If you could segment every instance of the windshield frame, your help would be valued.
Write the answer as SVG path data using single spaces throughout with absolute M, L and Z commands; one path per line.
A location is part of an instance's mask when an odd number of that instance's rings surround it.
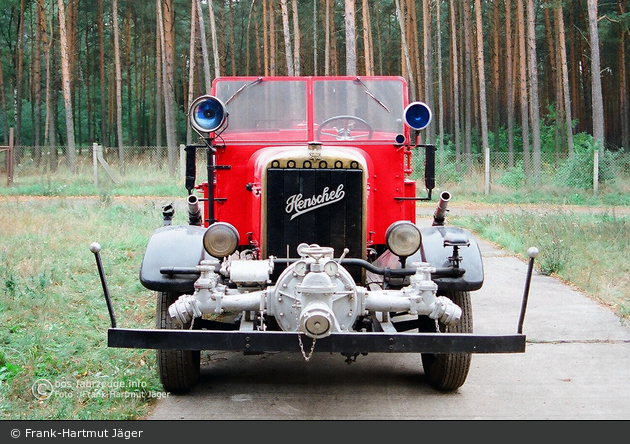
M 257 142 L 296 143 L 318 140 L 318 127 L 330 117 L 340 116 L 359 117 L 368 122 L 372 131 L 368 138 L 364 131 L 355 131 L 360 127 L 364 126 L 357 120 L 352 119 L 351 123 L 334 122 L 336 131 L 339 126 L 345 126 L 349 133 L 355 130 L 353 137 L 336 137 L 319 134 L 323 142 L 384 143 L 394 143 L 398 135 L 405 135 L 407 130 L 403 116 L 404 110 L 408 103 L 407 83 L 404 78 L 397 76 L 315 76 L 311 77 L 223 77 L 213 80 L 212 93 L 225 104 L 228 114 L 228 128 L 220 135 L 223 140 L 233 142 Z

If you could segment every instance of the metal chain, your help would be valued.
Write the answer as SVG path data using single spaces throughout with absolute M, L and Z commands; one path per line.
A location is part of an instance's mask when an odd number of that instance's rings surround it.
M 301 333 L 299 331 L 298 334 L 298 340 L 300 348 L 300 350 L 306 362 L 308 362 L 311 358 L 314 352 L 315 345 L 316 341 L 316 338 L 313 338 L 313 342 L 309 353 L 307 357 L 306 353 L 305 353 L 301 337 Z
M 315 345 L 316 341 L 316 338 L 313 338 L 313 342 L 309 353 L 308 356 L 306 355 L 303 344 L 301 336 L 301 334 L 299 331 L 299 310 L 300 306 L 298 304 L 297 306 L 298 310 L 296 310 L 296 320 L 298 324 L 298 340 L 300 348 L 301 353 L 307 363 L 310 360 L 314 352 Z

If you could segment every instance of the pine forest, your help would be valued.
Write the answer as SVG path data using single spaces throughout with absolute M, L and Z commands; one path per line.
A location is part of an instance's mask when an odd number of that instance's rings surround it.
M 630 147 L 630 0 L 160 0 L 141 2 L 129 0 L 2 0 L 0 4 L 0 144 L 6 145 L 12 127 L 18 163 L 27 157 L 37 165 L 44 147 L 60 146 L 70 168 L 76 160 L 76 153 L 95 142 L 107 147 L 138 146 L 175 146 L 191 141 L 185 114 L 190 101 L 208 91 L 214 77 L 238 75 L 257 76 L 401 75 L 407 79 L 412 100 L 422 100 L 431 106 L 435 120 L 426 131 L 427 140 L 462 156 L 485 152 L 505 152 L 513 164 L 518 157 L 534 173 L 540 166 L 541 153 L 569 156 L 583 148 L 585 138 L 593 149 L 619 151 Z

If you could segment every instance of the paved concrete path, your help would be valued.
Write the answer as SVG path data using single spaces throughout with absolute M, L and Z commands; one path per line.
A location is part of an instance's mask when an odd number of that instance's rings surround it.
M 300 354 L 283 353 L 250 356 L 229 352 L 206 352 L 199 384 L 192 392 L 184 396 L 171 395 L 156 405 L 148 420 L 187 420 L 210 419 L 218 420 L 273 419 L 306 420 L 348 420 L 507 419 L 536 420 L 553 419 L 626 420 L 630 418 L 630 328 L 611 311 L 554 278 L 534 273 L 524 325 L 528 341 L 525 353 L 474 355 L 467 382 L 456 392 L 446 394 L 435 391 L 424 381 L 420 356 L 409 354 L 370 354 L 349 365 L 337 354 L 317 354 L 307 363 Z M 486 278 L 483 288 L 472 294 L 475 333 L 516 333 L 527 267 L 526 263 L 481 240 Z

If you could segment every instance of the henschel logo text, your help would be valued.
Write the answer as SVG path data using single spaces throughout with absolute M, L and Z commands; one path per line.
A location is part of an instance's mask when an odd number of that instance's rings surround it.
M 291 214 L 292 212 L 291 220 L 305 213 L 342 200 L 345 196 L 344 185 L 340 184 L 336 190 L 331 190 L 327 187 L 325 187 L 321 194 L 305 199 L 301 193 L 295 194 L 291 196 L 287 199 L 287 204 L 285 209 L 286 213 Z

